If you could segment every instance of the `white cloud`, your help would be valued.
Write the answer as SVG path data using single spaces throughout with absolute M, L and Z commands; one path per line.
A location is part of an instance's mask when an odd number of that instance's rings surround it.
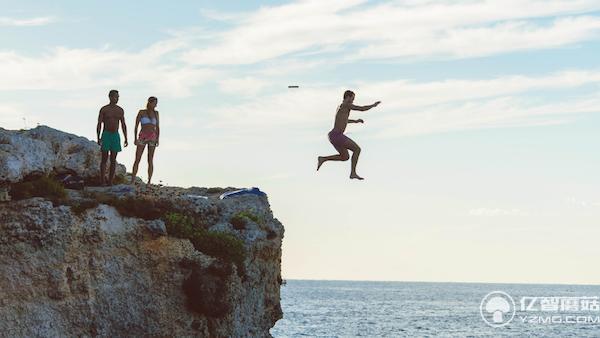
M 243 18 L 244 13 L 235 13 L 219 11 L 212 9 L 208 8 L 204 8 L 200 10 L 200 15 L 204 18 L 216 21 L 222 21 L 226 22 L 235 21 Z
M 558 47 L 600 37 L 600 18 L 584 15 L 600 9 L 600 2 L 593 0 L 568 0 L 446 1 L 391 1 L 372 5 L 360 0 L 305 0 L 288 4 L 262 8 L 237 19 L 238 25 L 219 34 L 211 43 L 183 54 L 183 59 L 189 63 L 214 65 L 231 64 L 252 64 L 296 53 L 310 52 L 325 55 L 342 51 L 348 53 L 345 62 L 363 59 L 443 57 L 455 58 L 488 55 L 518 50 Z M 536 19 L 553 19 L 549 24 Z M 360 42 L 360 47 L 351 47 Z
M 351 87 L 321 85 L 303 86 L 296 90 L 287 90 L 286 85 L 297 84 L 290 75 L 332 67 L 339 62 L 332 54 L 347 50 L 353 52 L 341 62 L 353 62 L 364 58 L 413 57 L 465 57 L 498 53 L 520 49 L 556 47 L 596 37 L 600 26 L 600 18 L 585 14 L 600 9 L 599 1 L 579 0 L 508 0 L 499 5 L 499 1 L 391 1 L 375 4 L 360 0 L 305 0 L 277 6 L 263 7 L 253 12 L 230 14 L 205 10 L 201 14 L 220 20 L 230 20 L 234 27 L 220 32 L 192 29 L 174 32 L 170 38 L 155 43 L 137 52 L 115 50 L 111 47 L 79 49 L 57 47 L 37 57 L 11 51 L 0 51 L 0 71 L 3 75 L 0 90 L 76 90 L 131 86 L 161 97 L 183 97 L 192 95 L 195 87 L 213 83 L 221 92 L 245 96 L 240 104 L 220 103 L 202 110 L 213 117 L 209 120 L 203 119 L 204 125 L 266 128 L 276 126 L 298 124 L 308 127 L 330 124 L 342 92 L 353 87 L 358 93 L 357 104 L 368 104 L 376 100 L 384 101 L 376 112 L 365 115 L 374 135 L 387 137 L 478 128 L 566 123 L 574 114 L 599 111 L 599 100 L 593 96 L 572 96 L 567 90 L 600 83 L 600 71 L 569 71 L 540 76 L 504 76 L 488 79 L 454 79 L 426 82 L 403 80 L 362 83 L 345 83 Z M 558 102 L 546 93 L 561 89 L 562 102 Z M 257 63 L 258 67 L 221 67 L 228 64 Z M 79 106 L 88 99 L 82 97 L 76 102 L 65 102 L 65 106 Z M 262 96 L 267 87 L 275 91 Z M 190 63 L 181 63 L 181 57 Z
M 600 203 L 599 201 L 595 201 L 585 200 L 574 197 L 569 197 L 565 199 L 565 202 L 570 206 L 578 208 L 583 208 L 583 209 L 600 207 Z
M 477 99 L 503 96 L 534 91 L 549 90 L 555 90 L 567 88 L 573 88 L 589 84 L 600 84 L 600 71 L 573 71 L 560 72 L 536 77 L 519 75 L 510 75 L 489 79 L 448 79 L 440 81 L 422 82 L 414 82 L 403 80 L 359 84 L 360 90 L 375 94 L 386 100 L 386 108 L 398 109 L 431 105 L 450 102 L 458 102 L 471 99 Z
M 359 84 L 354 88 L 357 94 L 356 104 L 365 105 L 380 99 L 383 103 L 374 110 L 364 113 L 357 112 L 367 123 L 378 137 L 398 137 L 408 135 L 488 128 L 557 124 L 568 122 L 575 114 L 600 112 L 600 99 L 596 93 L 575 96 L 572 92 L 586 86 L 600 86 L 600 71 L 566 71 L 536 77 L 524 76 L 505 76 L 489 79 L 450 79 L 442 81 L 418 82 L 404 80 Z M 215 127 L 225 125 L 256 129 L 284 126 L 321 127 L 332 122 L 335 109 L 340 102 L 344 87 L 316 86 L 290 90 L 283 87 L 281 92 L 260 96 L 210 110 L 212 114 Z M 560 90 L 560 101 L 553 98 Z
M 224 126 L 237 126 L 245 128 L 253 128 L 262 129 L 276 126 L 296 124 L 305 126 L 324 122 L 333 118 L 333 114 L 343 91 L 341 88 L 308 88 L 290 89 L 282 86 L 283 91 L 279 93 L 261 96 L 246 100 L 238 104 L 227 105 L 209 110 L 213 116 L 213 127 Z
M 144 86 L 164 96 L 179 97 L 191 95 L 194 87 L 214 80 L 223 92 L 242 92 L 248 95 L 257 94 L 268 82 L 264 77 L 282 77 L 334 66 L 338 63 L 374 58 L 471 57 L 524 49 L 556 47 L 597 37 L 600 29 L 600 17 L 581 15 L 600 8 L 600 2 L 587 0 L 508 0 L 499 5 L 499 1 L 391 1 L 371 5 L 363 0 L 303 0 L 277 6 L 263 7 L 253 12 L 231 13 L 203 10 L 202 15 L 219 20 L 230 20 L 234 26 L 226 30 L 190 29 L 172 32 L 172 37 L 154 44 L 138 52 L 119 51 L 108 47 L 97 49 L 77 49 L 58 47 L 38 56 L 31 56 L 8 50 L 0 51 L 0 72 L 4 75 L 0 90 L 25 89 L 47 89 L 58 90 L 131 85 Z M 258 67 L 243 70 L 225 69 L 221 65 L 258 63 Z M 542 23 L 531 19 L 555 17 L 550 23 Z M 430 99 L 431 96 L 412 95 L 408 100 Z M 406 89 L 399 83 L 387 83 L 391 89 Z M 49 22 L 38 17 L 30 23 Z M 505 81 L 518 82 L 520 78 L 516 77 Z M 335 54 L 348 51 L 344 57 Z M 416 92 L 419 86 L 411 85 Z
M 256 70 L 252 70 L 251 73 L 257 76 L 277 77 L 286 76 L 286 77 L 291 74 L 301 74 L 308 71 L 313 71 L 317 68 L 331 65 L 333 61 L 321 60 L 303 60 L 296 58 L 291 59 L 281 59 L 271 60 L 266 62 Z
M 108 48 L 98 49 L 73 49 L 62 47 L 58 47 L 43 55 L 38 57 L 27 56 L 11 51 L 0 52 L 0 72 L 3 76 L 3 80 L 0 84 L 0 90 L 78 90 L 95 87 L 106 87 L 123 86 L 132 84 L 147 87 L 156 92 L 173 97 L 188 96 L 191 92 L 192 88 L 216 77 L 219 72 L 213 69 L 181 65 L 168 59 L 170 54 L 184 47 L 186 42 L 178 38 L 174 38 L 156 43 L 137 53 L 132 53 L 112 50 Z
M 4 102 L 0 106 L 0 119 L 2 122 L 2 128 L 9 129 L 22 129 L 31 128 L 36 126 L 39 120 L 37 116 L 31 114 L 25 113 L 25 109 L 19 104 L 15 104 Z
M 56 19 L 52 17 L 39 17 L 24 19 L 20 19 L 5 17 L 0 17 L 0 26 L 26 27 L 29 26 L 42 26 L 47 25 L 56 21 Z
M 588 97 L 572 99 L 558 103 L 547 103 L 531 102 L 525 97 L 503 97 L 486 100 L 470 101 L 458 104 L 446 104 L 429 107 L 423 107 L 412 113 L 397 113 L 392 116 L 388 115 L 379 122 L 380 131 L 375 135 L 390 138 L 412 135 L 489 128 L 536 126 L 562 124 L 570 121 L 569 114 L 575 114 L 600 112 L 600 100 L 593 96 Z
M 466 27 L 454 28 L 436 32 L 426 31 L 399 34 L 384 41 L 379 41 L 360 48 L 357 52 L 344 59 L 351 60 L 393 58 L 400 58 L 413 59 L 425 57 L 440 57 L 459 58 L 478 57 L 523 50 L 542 49 L 564 46 L 600 37 L 600 18 L 582 16 L 557 19 L 547 26 L 525 21 L 508 22 L 486 27 Z
M 515 208 L 511 209 L 493 208 L 478 208 L 469 210 L 468 214 L 471 216 L 495 217 L 500 216 L 525 216 L 529 215 L 529 213 L 520 209 Z
M 254 77 L 244 77 L 240 78 L 231 78 L 218 81 L 219 87 L 220 90 L 226 93 L 234 95 L 241 95 L 250 96 L 258 94 L 267 84 L 267 81 L 262 80 Z

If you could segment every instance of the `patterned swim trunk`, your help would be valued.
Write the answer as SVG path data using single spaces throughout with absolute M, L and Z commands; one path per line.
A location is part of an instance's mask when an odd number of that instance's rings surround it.
M 156 146 L 158 141 L 158 137 L 155 131 L 141 131 L 138 138 L 138 145 L 146 145 L 155 147 Z

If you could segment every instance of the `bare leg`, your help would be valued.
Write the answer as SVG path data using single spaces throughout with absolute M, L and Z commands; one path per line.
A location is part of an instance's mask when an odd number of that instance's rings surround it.
M 106 177 L 105 178 L 106 170 L 106 165 L 108 158 L 108 152 L 106 151 L 102 151 L 101 154 L 102 158 L 101 156 L 100 176 L 100 185 L 103 186 L 104 186 Z
M 133 166 L 132 171 L 131 184 L 135 184 L 135 180 L 138 170 L 139 164 L 145 148 L 145 145 L 137 145 L 136 152 L 136 157 Z
M 351 161 L 351 171 L 350 178 L 353 179 L 357 179 L 362 180 L 365 179 L 357 175 L 356 171 L 356 167 L 357 163 L 360 153 L 360 147 L 357 151 L 353 152 L 352 158 Z
M 349 159 L 349 155 L 348 150 L 352 151 L 353 153 L 351 160 L 351 171 L 350 178 L 355 179 L 364 180 L 356 172 L 356 168 L 361 149 L 354 141 L 347 137 L 344 143 L 340 148 L 336 146 L 336 150 L 338 150 L 339 154 L 330 156 L 322 157 L 318 157 L 318 162 L 317 171 L 323 163 L 327 161 L 346 161 Z
M 347 149 L 351 150 L 353 153 L 351 160 L 351 170 L 350 179 L 354 179 L 363 180 L 363 178 L 359 176 L 356 172 L 356 167 L 361 150 L 361 148 L 352 140 L 348 138 L 346 142 Z
M 319 156 L 318 158 L 318 162 L 317 171 L 320 169 L 321 165 L 327 161 L 347 161 L 350 157 L 347 149 L 346 149 L 340 148 L 342 149 L 338 149 L 339 153 L 340 154 L 328 156 Z
M 109 176 L 108 185 L 111 186 L 112 186 L 114 177 L 115 176 L 116 162 L 117 152 L 113 151 L 111 151 L 110 156 L 110 163 Z
M 155 149 L 155 147 L 153 146 L 148 146 L 148 186 L 151 182 L 151 180 L 153 173 L 153 160 Z

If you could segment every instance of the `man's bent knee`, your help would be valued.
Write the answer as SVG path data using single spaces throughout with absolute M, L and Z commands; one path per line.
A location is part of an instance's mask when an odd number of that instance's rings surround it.
M 350 157 L 348 153 L 346 152 L 341 154 L 340 153 L 341 159 L 342 161 L 346 161 L 349 160 Z

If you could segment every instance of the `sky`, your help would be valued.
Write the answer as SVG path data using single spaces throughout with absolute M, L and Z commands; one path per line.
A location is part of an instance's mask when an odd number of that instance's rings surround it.
M 313 279 L 549 283 L 597 283 L 600 277 L 596 259 L 600 254 L 600 137 L 600 2 L 596 0 L 411 0 L 385 1 L 337 0 L 274 1 L 185 1 L 103 2 L 61 1 L 51 2 L 1 0 L 0 27 L 0 126 L 9 129 L 31 128 L 41 124 L 94 139 L 98 111 L 111 89 L 119 89 L 132 141 L 134 118 L 149 96 L 157 96 L 161 120 L 161 140 L 156 152 L 154 182 L 182 186 L 258 187 L 267 192 L 275 216 L 285 225 L 282 270 L 285 279 Z M 351 118 L 364 118 L 365 124 L 349 125 L 346 133 L 362 147 L 358 169 L 365 181 L 349 181 L 350 162 L 327 163 L 316 173 L 317 156 L 336 153 L 325 136 L 332 127 L 335 110 L 347 88 L 355 91 L 358 106 L 382 101 L 381 105 L 366 112 L 352 112 Z M 134 147 L 128 147 L 117 158 L 130 169 L 134 158 Z M 141 163 L 139 175 L 145 179 L 146 163 Z

